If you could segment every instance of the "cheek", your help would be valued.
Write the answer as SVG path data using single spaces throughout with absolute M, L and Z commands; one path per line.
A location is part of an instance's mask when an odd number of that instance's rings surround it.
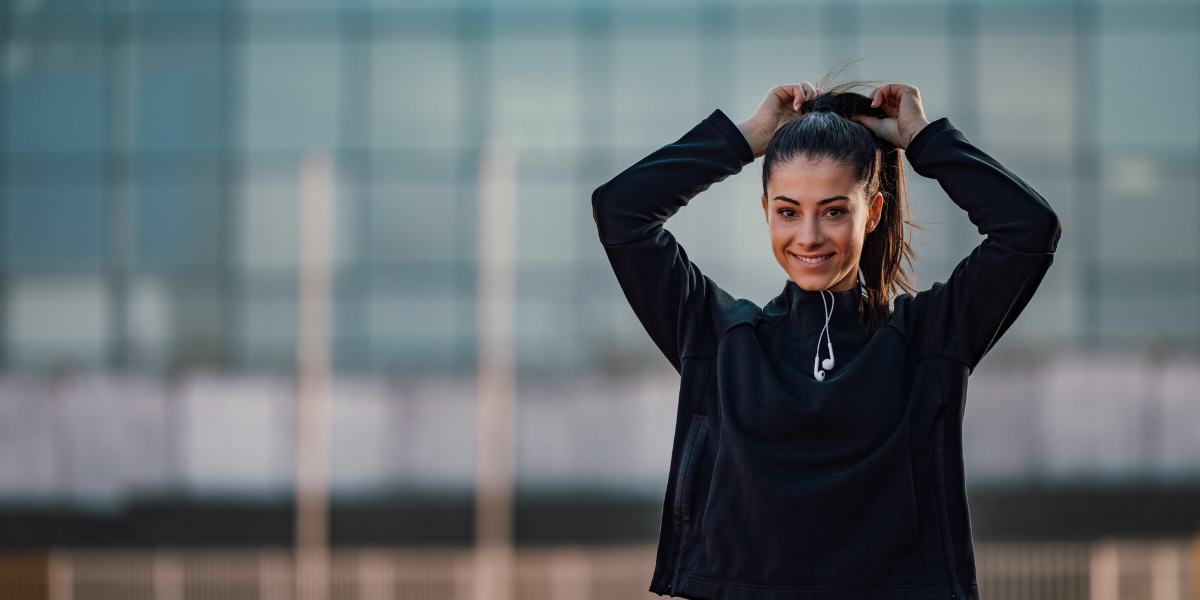
M 831 228 L 827 229 L 827 237 L 838 249 L 848 259 L 856 257 L 860 254 L 864 236 L 863 232 L 859 224 L 855 223 L 851 220 L 848 220 L 843 223 Z
M 769 224 L 769 236 L 773 248 L 778 250 L 788 244 L 790 237 L 786 227 L 776 220 L 772 220 Z

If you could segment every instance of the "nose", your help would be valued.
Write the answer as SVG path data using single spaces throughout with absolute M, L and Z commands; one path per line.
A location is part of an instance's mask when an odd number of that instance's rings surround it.
M 801 247 L 812 248 L 817 246 L 824 242 L 824 238 L 820 226 L 819 219 L 815 218 L 805 218 L 801 224 L 795 240 Z

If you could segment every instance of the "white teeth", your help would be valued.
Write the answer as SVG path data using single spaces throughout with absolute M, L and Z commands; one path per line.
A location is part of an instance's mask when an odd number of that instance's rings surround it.
M 797 257 L 804 262 L 813 264 L 821 262 L 825 260 L 830 255 L 826 255 L 817 258 Z

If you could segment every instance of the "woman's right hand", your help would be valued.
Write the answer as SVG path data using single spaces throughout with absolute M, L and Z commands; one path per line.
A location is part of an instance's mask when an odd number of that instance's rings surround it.
M 777 129 L 788 122 L 799 117 L 801 104 L 823 93 L 808 82 L 797 84 L 772 87 L 754 114 L 737 125 L 749 144 L 756 158 L 764 154 L 769 141 Z
M 887 116 L 880 118 L 859 114 L 852 118 L 869 128 L 878 137 L 901 149 L 906 149 L 917 133 L 930 124 L 924 112 L 919 90 L 914 86 L 898 83 L 888 83 L 871 92 L 872 107 L 882 107 Z

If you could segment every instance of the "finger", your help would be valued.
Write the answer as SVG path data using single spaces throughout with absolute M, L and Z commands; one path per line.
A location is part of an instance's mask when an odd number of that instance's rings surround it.
M 882 123 L 882 119 L 861 114 L 856 114 L 851 117 L 854 120 L 865 126 L 878 136 L 879 134 L 879 129 Z
M 815 89 L 809 82 L 805 81 L 800 84 L 803 91 L 804 100 L 806 101 L 812 99 L 815 95 Z
M 791 106 L 794 103 L 796 90 L 794 85 L 782 85 L 772 88 L 770 93 L 776 97 L 779 102 L 781 107 Z
M 904 84 L 893 82 L 889 82 L 879 87 L 878 90 L 883 96 L 889 96 L 898 95 L 902 88 L 905 87 Z
M 879 90 L 883 98 L 881 103 L 892 104 L 899 106 L 904 97 L 910 95 L 915 95 L 918 93 L 915 87 L 910 85 L 896 82 L 892 82 L 880 87 Z
M 780 108 L 791 106 L 793 104 L 795 96 L 795 85 L 782 85 L 772 88 L 768 93 L 768 98 L 774 97 L 779 104 Z
M 808 82 L 803 82 L 800 84 L 794 85 L 795 93 L 793 98 L 792 109 L 795 111 L 799 111 L 803 102 L 807 100 L 807 88 Z
M 874 99 L 871 107 L 885 107 L 893 101 L 893 98 L 896 94 L 896 86 L 900 84 L 888 83 L 876 89 L 874 93 Z

